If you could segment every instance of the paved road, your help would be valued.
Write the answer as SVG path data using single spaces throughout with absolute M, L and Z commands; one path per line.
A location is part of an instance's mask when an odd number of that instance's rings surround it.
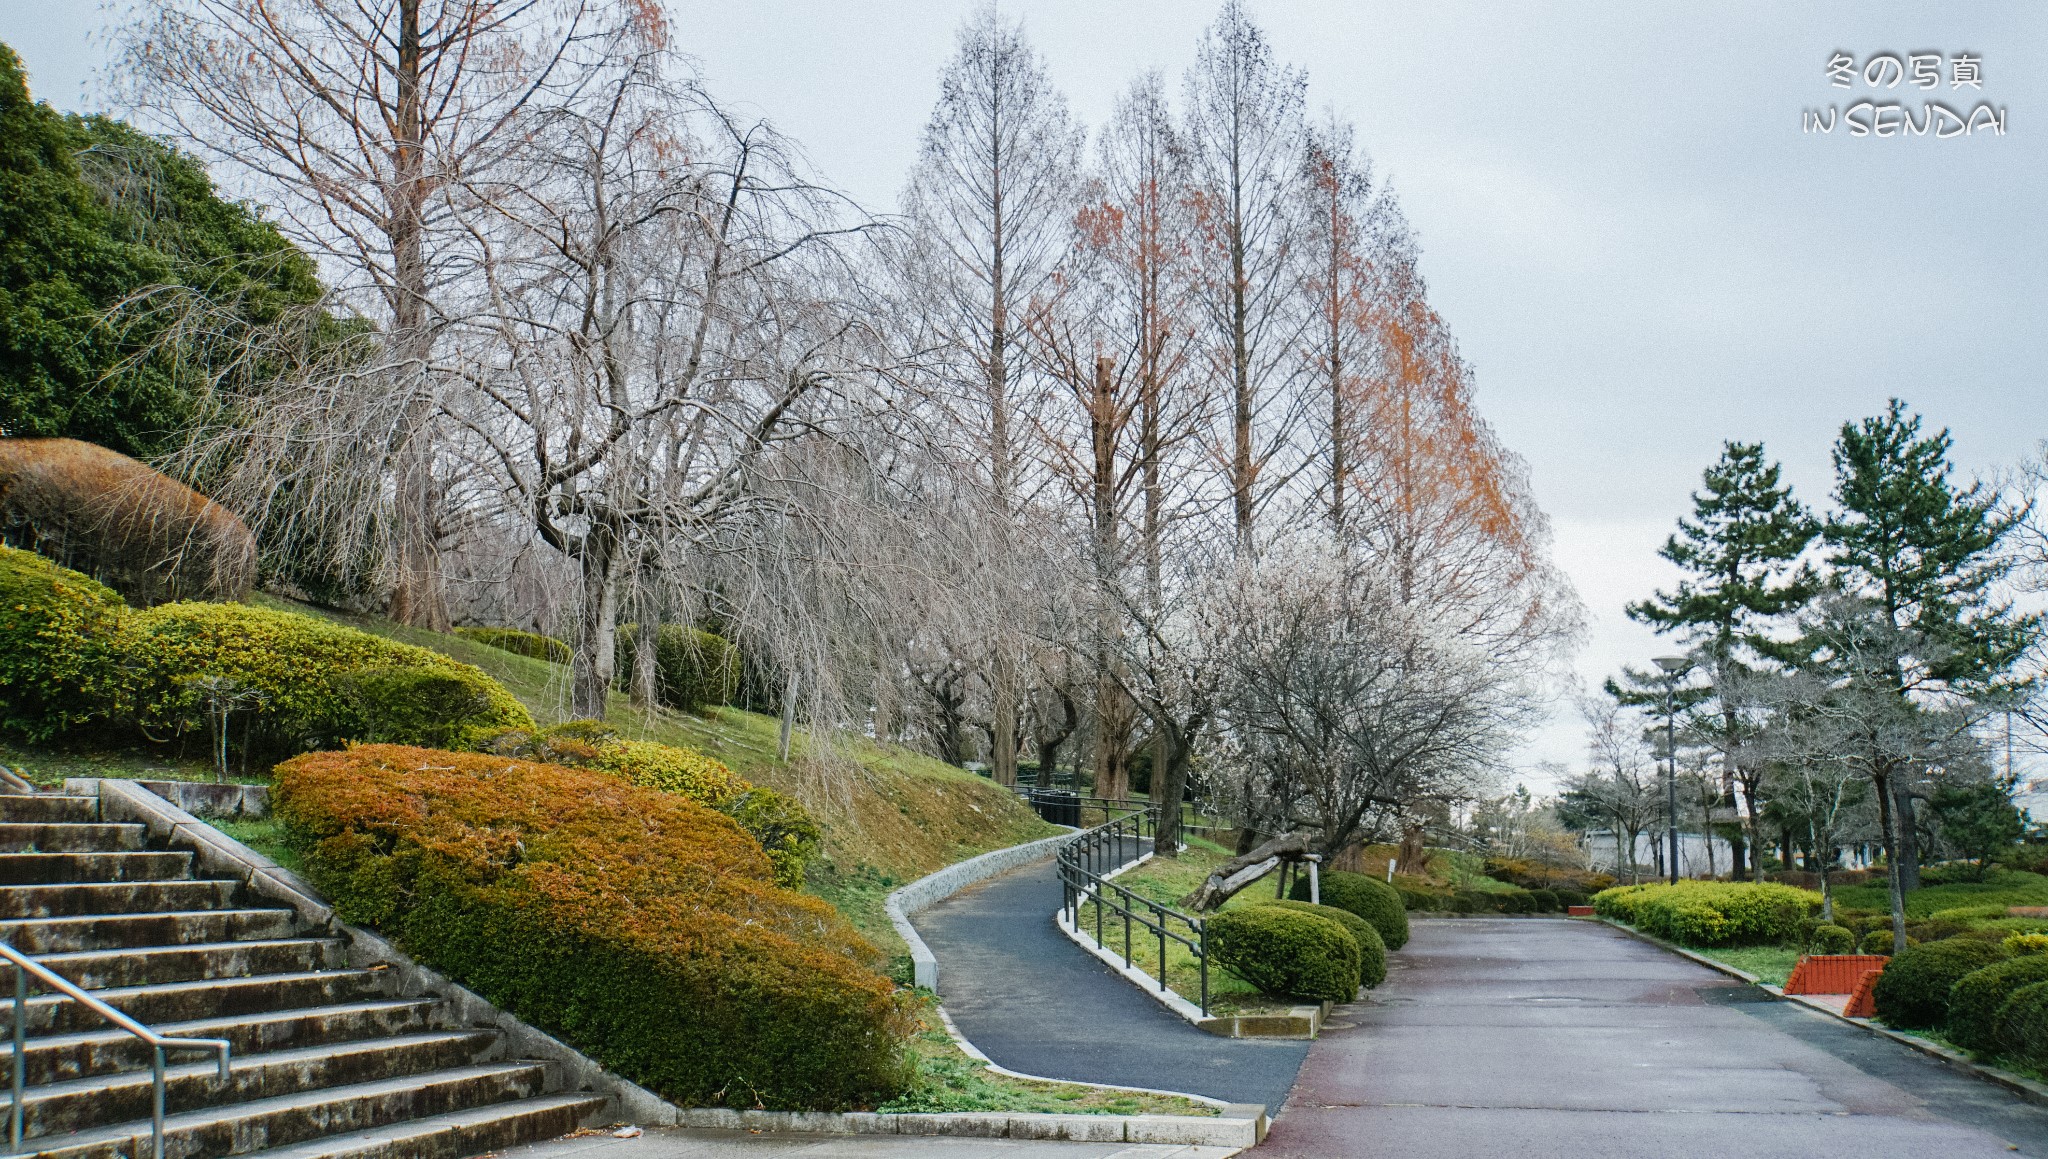
M 1051 859 L 1025 866 L 949 898 L 912 919 L 938 960 L 941 995 L 945 1008 L 969 1040 L 1003 1067 L 1044 1077 L 1194 1093 L 1231 1102 L 1262 1104 L 1275 1111 L 1282 1103 L 1308 1049 L 1307 1042 L 1223 1039 L 1195 1029 L 1069 941 L 1052 923 L 1062 898 Z
M 1744 1157 L 1897 1156 L 1930 1159 L 2048 1154 L 2048 1111 L 1907 1048 L 1753 989 L 1599 924 L 1556 920 L 1452 919 L 1416 921 L 1412 942 L 1391 958 L 1390 980 L 1314 1045 L 1268 1141 L 1251 1154 L 1267 1159 L 1355 1156 L 1533 1157 L 1738 1156 Z

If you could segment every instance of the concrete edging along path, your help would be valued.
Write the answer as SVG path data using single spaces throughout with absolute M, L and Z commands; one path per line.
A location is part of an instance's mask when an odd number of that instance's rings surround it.
M 1975 1061 L 1965 1054 L 1926 1039 L 1879 1025 L 1872 1020 L 1850 1017 L 1824 1003 L 1809 1000 L 1806 996 L 1789 994 L 1780 987 L 1762 981 L 1760 977 L 1615 921 L 1602 917 L 1599 921 L 1624 933 L 1754 986 L 1779 999 L 1792 1002 L 1877 1036 L 1889 1039 L 1940 1060 L 1986 1081 L 2005 1088 L 2033 1103 L 2048 1106 L 2048 1086 L 2004 1069 Z

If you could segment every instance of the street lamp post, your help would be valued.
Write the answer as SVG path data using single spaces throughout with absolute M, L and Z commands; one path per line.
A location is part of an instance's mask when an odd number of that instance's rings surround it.
M 1677 812 L 1675 729 L 1675 691 L 1678 680 L 1691 666 L 1690 658 L 1682 656 L 1665 656 L 1653 658 L 1662 673 L 1665 724 L 1665 745 L 1667 796 L 1667 866 L 1669 884 L 1676 885 L 1679 875 L 1679 837 L 1677 823 Z

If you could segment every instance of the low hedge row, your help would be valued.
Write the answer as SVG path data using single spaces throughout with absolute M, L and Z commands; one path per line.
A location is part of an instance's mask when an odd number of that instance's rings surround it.
M 1678 943 L 1703 947 L 1775 943 L 1798 936 L 1802 922 L 1821 900 L 1818 894 L 1785 885 L 1683 880 L 1675 885 L 1659 883 L 1606 889 L 1592 898 L 1596 913 Z
M 1411 911 L 1474 914 L 1509 914 L 1562 913 L 1571 906 L 1587 904 L 1586 894 L 1570 889 L 1514 889 L 1504 890 L 1482 890 L 1470 889 L 1445 892 L 1405 889 L 1399 891 L 1406 909 Z
M 132 611 L 109 589 L 30 552 L 0 548 L 0 730 L 37 741 L 98 721 L 151 734 L 209 731 L 214 714 L 225 705 L 235 746 L 267 760 L 346 739 L 466 748 L 508 728 L 532 729 L 533 719 L 510 692 L 479 670 L 426 649 L 398 643 L 321 619 L 240 604 L 179 602 Z
M 2000 945 L 1976 939 L 1952 939 L 1910 947 L 1893 957 L 1879 977 L 1872 993 L 1877 1015 L 1890 1025 L 1908 1029 L 1938 1028 L 1948 1021 L 1952 988 L 1967 975 L 2008 958 L 2008 953 Z
M 821 1110 L 873 1106 L 901 1092 L 909 1078 L 902 1044 L 912 1029 L 908 1004 L 877 971 L 879 956 L 826 904 L 775 885 L 769 860 L 730 818 L 681 796 L 644 789 L 605 771 L 396 746 L 360 746 L 347 751 L 305 754 L 278 767 L 274 805 L 288 843 L 304 857 L 308 874 L 345 919 L 378 928 L 426 963 L 666 1098 L 682 1103 Z M 1304 915 L 1287 915 L 1328 929 L 1349 943 L 1339 926 Z

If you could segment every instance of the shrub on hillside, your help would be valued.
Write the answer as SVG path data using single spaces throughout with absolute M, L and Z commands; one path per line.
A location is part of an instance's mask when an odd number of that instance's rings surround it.
M 105 586 L 77 572 L 65 569 L 33 553 L 0 546 L 0 731 L 38 742 L 98 716 L 115 691 L 110 649 L 127 611 L 119 596 Z
M 1449 909 L 1449 895 L 1433 891 L 1402 888 L 1398 890 L 1406 911 L 1441 912 Z
M 564 641 L 545 635 L 506 627 L 456 627 L 454 634 L 487 646 L 530 658 L 558 664 L 569 664 L 572 658 L 572 651 Z
M 1534 907 L 1532 912 L 1541 913 L 1553 913 L 1560 912 L 1563 907 L 1555 891 L 1549 889 L 1537 888 L 1529 891 Z
M 1995 1015 L 1997 1046 L 2003 1053 L 2036 1063 L 2048 1062 L 2048 982 L 2036 982 L 2014 991 Z
M 1529 859 L 1488 857 L 1484 863 L 1484 871 L 1488 877 L 1529 890 L 1565 888 L 1590 893 L 1611 887 L 1617 881 L 1612 875 L 1574 867 L 1556 865 Z
M 1369 923 L 1349 911 L 1331 906 L 1291 900 L 1270 900 L 1257 903 L 1264 906 L 1274 906 L 1312 914 L 1333 920 L 1344 927 L 1358 945 L 1360 953 L 1360 985 L 1365 988 L 1375 988 L 1385 980 L 1387 950 L 1376 929 Z
M 1903 1028 L 1929 1028 L 1941 1026 L 1946 1021 L 1951 989 L 1963 976 L 2008 957 L 2002 947 L 1984 941 L 1955 939 L 1910 947 L 1890 960 L 1872 992 L 1877 1015 L 1892 1026 Z
M 2004 938 L 2002 943 L 2009 953 L 2017 955 L 2048 955 L 2048 934 L 2034 933 L 2015 933 Z
M 1333 870 L 1320 873 L 1319 890 L 1322 904 L 1347 910 L 1373 925 L 1388 950 L 1398 950 L 1406 944 L 1410 932 L 1406 913 L 1400 893 L 1391 886 L 1365 874 Z M 1308 883 L 1304 875 L 1296 879 L 1288 896 L 1293 900 L 1308 900 Z
M 717 634 L 683 625 L 663 624 L 655 632 L 656 700 L 663 706 L 685 711 L 730 703 L 738 692 L 740 676 L 740 654 L 731 642 Z M 637 624 L 620 627 L 617 669 L 623 679 L 631 676 L 640 639 Z
M 489 741 L 491 751 L 543 762 L 607 771 L 643 787 L 684 796 L 730 815 L 759 842 L 775 867 L 778 883 L 793 888 L 802 883 L 805 864 L 817 852 L 823 833 L 799 801 L 768 788 L 748 783 L 723 763 L 695 751 L 653 743 L 621 740 L 609 726 L 597 721 L 574 721 L 542 730 L 503 732 Z
M 1858 952 L 1869 955 L 1891 955 L 1895 945 L 1894 931 L 1887 925 L 1868 930 L 1859 940 Z M 1919 945 L 1919 940 L 1909 935 L 1906 940 L 1907 947 Z
M 263 752 L 289 754 L 347 739 L 373 739 L 396 743 L 438 742 L 445 747 L 468 748 L 507 728 L 533 728 L 531 716 L 507 690 L 479 670 L 426 649 L 392 641 L 313 617 L 236 604 L 172 603 L 133 614 L 122 642 L 122 704 L 147 730 L 205 728 L 204 691 L 197 682 L 212 678 L 250 693 L 251 746 Z
M 93 444 L 62 438 L 0 438 L 0 534 L 102 580 L 139 606 L 186 599 L 235 601 L 247 597 L 256 576 L 256 545 L 241 519 L 187 486 L 127 456 Z
M 1823 924 L 1816 927 L 1811 936 L 1808 948 L 1810 953 L 1818 955 L 1844 955 L 1852 953 L 1855 948 L 1855 937 L 1847 928 L 1832 924 Z
M 1264 905 L 1225 910 L 1206 919 L 1207 947 L 1216 962 L 1265 994 L 1316 1001 L 1348 1002 L 1356 997 L 1361 974 L 1360 949 L 1353 937 L 1337 921 L 1311 913 Z
M 1997 1014 L 2010 996 L 2024 986 L 2048 981 L 2048 954 L 2031 954 L 2000 961 L 1973 971 L 1956 980 L 1949 993 L 1946 1028 L 1948 1036 L 1959 1045 L 1971 1050 L 1992 1051 L 1998 1047 Z
M 275 805 L 287 839 L 344 919 L 376 926 L 421 960 L 654 1092 L 678 1103 L 825 1109 L 872 1106 L 902 1091 L 907 1078 L 901 1044 L 910 1030 L 907 1007 L 873 968 L 879 956 L 825 903 L 775 886 L 768 859 L 729 818 L 684 797 L 642 789 L 606 772 L 395 746 L 362 746 L 345 752 L 307 754 L 279 766 Z
M 1608 889 L 1595 896 L 1593 903 L 1599 915 L 1630 924 L 1652 935 L 1694 946 L 1746 945 L 1787 941 L 1797 936 L 1801 922 L 1822 899 L 1811 892 L 1783 885 L 1683 880 L 1675 885 L 1658 883 Z

